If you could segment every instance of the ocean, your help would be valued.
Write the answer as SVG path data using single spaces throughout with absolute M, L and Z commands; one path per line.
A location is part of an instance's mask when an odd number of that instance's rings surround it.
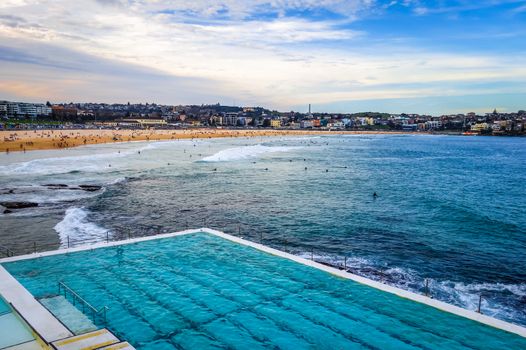
M 435 298 L 472 310 L 476 309 L 482 294 L 482 313 L 526 326 L 526 138 L 416 135 L 323 135 L 309 136 L 239 138 L 120 143 L 0 155 L 0 202 L 27 201 L 38 203 L 38 207 L 19 209 L 0 215 L 0 244 L 16 251 L 46 250 L 78 244 L 82 241 L 126 238 L 207 226 L 304 256 L 332 263 L 345 263 L 357 274 L 420 293 L 428 292 Z M 82 185 L 102 186 L 88 188 Z

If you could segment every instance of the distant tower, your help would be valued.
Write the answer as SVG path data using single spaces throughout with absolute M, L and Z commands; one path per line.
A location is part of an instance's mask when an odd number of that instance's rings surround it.
M 309 104 L 308 107 L 308 112 L 310 116 L 311 113 L 311 104 Z

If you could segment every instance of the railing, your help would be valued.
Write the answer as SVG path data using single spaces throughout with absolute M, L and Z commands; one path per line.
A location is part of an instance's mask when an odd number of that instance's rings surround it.
M 77 302 L 82 305 L 82 312 L 86 315 L 86 307 L 91 313 L 92 319 L 96 324 L 98 317 L 102 317 L 104 324 L 106 324 L 107 310 L 110 309 L 106 306 L 101 307 L 103 308 L 98 309 L 94 307 L 77 293 L 63 282 L 59 280 L 58 285 L 58 294 L 61 295 L 63 294 L 66 299 L 68 294 L 72 297 L 73 304 L 75 307 Z
M 0 253 L 1 253 L 7 257 L 11 257 L 15 255 L 15 253 L 7 247 L 0 245 Z

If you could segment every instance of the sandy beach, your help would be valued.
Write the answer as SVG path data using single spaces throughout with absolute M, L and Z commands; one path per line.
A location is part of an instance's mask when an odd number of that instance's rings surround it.
M 362 131 L 327 131 L 305 130 L 253 130 L 207 129 L 172 130 L 120 130 L 94 129 L 32 130 L 6 130 L 0 131 L 0 152 L 8 152 L 68 148 L 91 144 L 119 142 L 164 140 L 177 139 L 210 138 L 267 136 L 296 135 L 345 134 L 394 134 L 398 132 Z

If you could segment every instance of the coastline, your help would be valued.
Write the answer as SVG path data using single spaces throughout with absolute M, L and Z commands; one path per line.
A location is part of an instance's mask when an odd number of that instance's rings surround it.
M 201 128 L 197 129 L 183 129 L 173 130 L 155 129 L 151 130 L 147 129 L 134 130 L 128 129 L 117 130 L 107 129 L 66 129 L 26 130 L 0 130 L 0 152 L 12 152 L 53 149 L 60 149 L 76 147 L 83 145 L 138 141 L 155 141 L 177 139 L 244 137 L 273 136 L 307 135 L 348 134 L 408 134 L 408 132 L 390 131 L 345 131 L 341 130 L 335 131 L 302 130 L 256 129 L 218 129 Z

